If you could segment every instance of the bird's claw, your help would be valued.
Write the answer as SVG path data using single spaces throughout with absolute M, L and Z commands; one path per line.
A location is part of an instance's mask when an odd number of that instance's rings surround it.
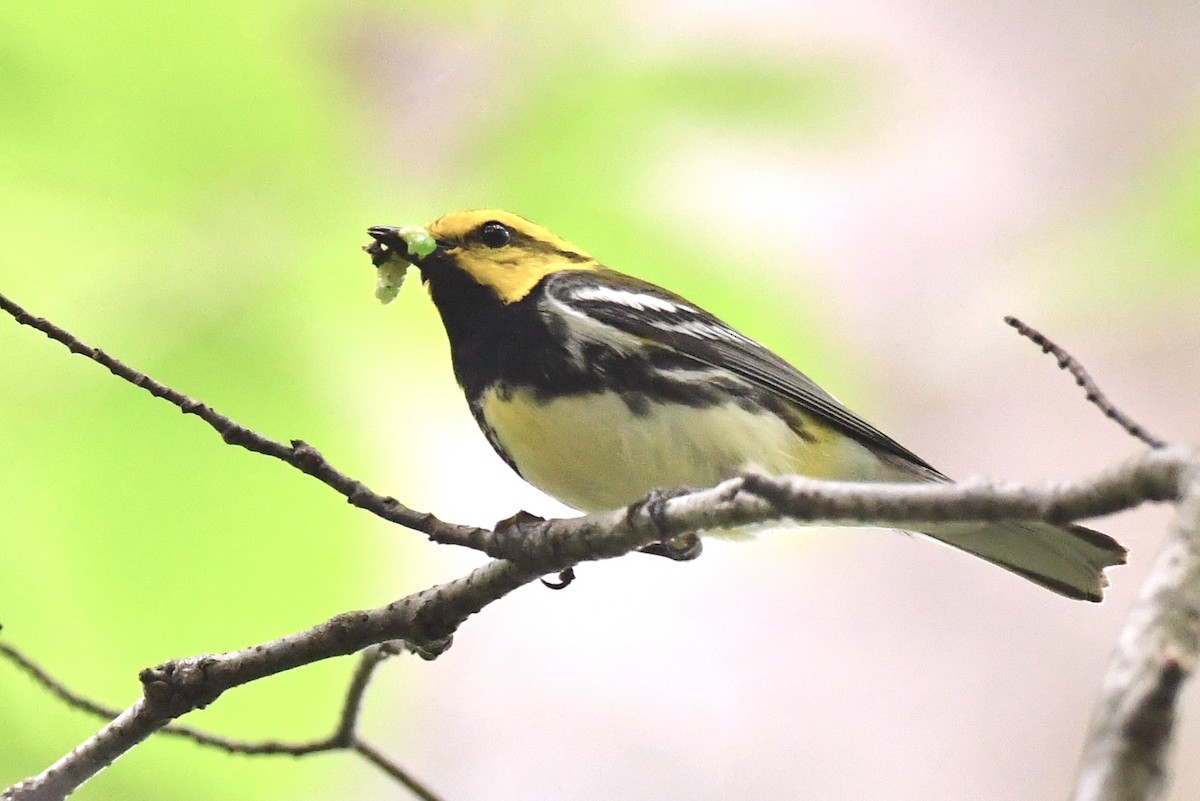
M 559 590 L 564 589 L 572 583 L 575 579 L 575 573 L 573 567 L 568 567 L 558 573 L 558 577 L 557 581 L 547 580 L 545 577 L 540 579 L 541 583 L 546 587 L 553 590 Z
M 699 536 L 693 533 L 687 533 L 669 539 L 647 545 L 639 549 L 639 552 L 668 558 L 674 561 L 690 561 L 699 557 L 702 553 L 703 545 Z

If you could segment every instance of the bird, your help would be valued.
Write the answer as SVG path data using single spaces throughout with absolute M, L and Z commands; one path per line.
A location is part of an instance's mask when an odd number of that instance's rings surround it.
M 666 488 L 704 488 L 749 471 L 851 481 L 949 483 L 951 479 L 854 412 L 780 356 L 679 294 L 610 268 L 546 228 L 507 210 L 471 209 L 446 214 L 424 228 L 369 227 L 373 243 L 365 248 L 380 271 L 378 295 L 384 301 L 395 295 L 406 268 L 416 266 L 448 337 L 453 372 L 476 422 L 495 452 L 526 482 L 585 514 L 625 507 Z M 924 523 L 917 532 L 985 560 L 1068 598 L 1100 602 L 1107 582 L 1104 568 L 1125 563 L 1126 550 L 1110 536 L 1081 526 L 1019 521 L 965 522 Z

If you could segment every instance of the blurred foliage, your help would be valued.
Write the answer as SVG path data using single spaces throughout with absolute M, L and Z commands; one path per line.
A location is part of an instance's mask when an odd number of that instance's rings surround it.
M 694 240 L 645 202 L 657 165 L 686 143 L 710 138 L 835 144 L 850 135 L 879 79 L 870 65 L 842 59 L 747 56 L 726 45 L 635 57 L 607 3 L 569 9 L 550 3 L 330 4 L 261 0 L 184 4 L 6 3 L 0 13 L 0 212 L 6 221 L 0 290 L 135 366 L 273 437 L 301 436 L 367 482 L 382 460 L 376 435 L 343 404 L 341 359 L 380 348 L 381 331 L 416 346 L 441 340 L 439 331 L 365 319 L 372 284 L 359 248 L 368 224 L 427 222 L 441 212 L 468 205 L 506 206 L 549 225 L 614 265 L 679 288 L 808 366 L 822 361 L 822 337 L 811 322 L 821 308 L 801 308 L 787 290 L 766 296 L 727 262 L 756 256 L 755 246 L 719 229 Z M 305 476 L 220 444 L 210 430 L 25 330 L 0 320 L 0 541 L 8 568 L 0 590 L 0 616 L 7 637 L 80 691 L 119 705 L 133 700 L 137 669 L 167 658 L 243 646 L 292 631 L 349 608 L 383 602 L 397 584 L 361 516 Z M 302 787 L 322 797 L 361 767 L 332 760 L 238 760 L 176 742 L 152 742 L 84 789 L 79 798 L 295 798 Z M 191 721 L 238 736 L 306 737 L 326 731 L 350 665 L 334 663 L 237 691 Z M 0 668 L 0 786 L 42 768 L 96 726 Z M 1164 271 L 1190 270 L 1199 255 L 1200 173 L 1193 158 L 1138 202 L 1124 238 L 1128 260 L 1154 250 Z

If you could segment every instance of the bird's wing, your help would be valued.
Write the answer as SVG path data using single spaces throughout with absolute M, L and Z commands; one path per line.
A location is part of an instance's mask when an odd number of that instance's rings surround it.
M 935 468 L 848 409 L 815 382 L 762 345 L 730 327 L 715 316 L 679 296 L 647 282 L 610 270 L 602 271 L 603 282 L 596 282 L 597 272 L 564 271 L 550 275 L 544 284 L 547 298 L 568 313 L 582 315 L 599 325 L 611 329 L 613 343 L 629 342 L 633 337 L 648 345 L 664 348 L 709 366 L 725 370 L 792 403 L 872 449 L 907 463 L 929 478 L 945 479 Z

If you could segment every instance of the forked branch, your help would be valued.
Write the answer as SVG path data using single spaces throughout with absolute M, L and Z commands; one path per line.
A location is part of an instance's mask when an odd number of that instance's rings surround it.
M 385 642 L 363 650 L 349 682 L 335 727 L 327 737 L 304 741 L 250 741 L 216 735 L 190 726 L 172 723 L 161 728 L 158 734 L 178 737 L 227 752 L 248 755 L 282 755 L 299 756 L 335 750 L 348 750 L 358 754 L 394 779 L 422 801 L 441 801 L 436 794 L 394 761 L 370 745 L 358 732 L 359 713 L 368 687 L 375 670 L 385 660 L 404 651 L 404 644 L 399 642 Z M 0 642 L 0 655 L 26 674 L 44 689 L 71 707 L 110 721 L 121 715 L 122 711 L 99 704 L 71 690 L 19 650 L 7 643 Z
M 374 609 L 340 614 L 310 629 L 240 651 L 175 660 L 141 672 L 143 696 L 50 768 L 6 790 L 4 799 L 62 799 L 125 752 L 191 710 L 216 701 L 225 690 L 316 661 L 364 651 L 337 731 L 328 738 L 301 746 L 313 751 L 352 744 L 356 751 L 390 772 L 387 760 L 352 734 L 357 708 L 377 659 L 398 640 L 428 659 L 446 648 L 465 619 L 528 582 L 586 561 L 616 557 L 645 546 L 698 531 L 789 519 L 795 522 L 920 528 L 922 523 L 951 520 L 1042 520 L 1059 524 L 1128 509 L 1148 501 L 1178 502 L 1188 493 L 1175 533 L 1183 545 L 1169 565 L 1186 565 L 1158 591 L 1149 591 L 1143 601 L 1146 636 L 1135 638 L 1133 661 L 1144 660 L 1146 644 L 1155 645 L 1165 668 L 1141 695 L 1151 705 L 1139 704 L 1129 684 L 1111 678 L 1088 753 L 1129 755 L 1112 773 L 1155 772 L 1170 736 L 1170 715 L 1147 716 L 1145 710 L 1169 708 L 1195 660 L 1198 636 L 1187 627 L 1200 619 L 1187 579 L 1196 568 L 1194 477 L 1200 469 L 1200 454 L 1190 448 L 1162 447 L 1108 403 L 1084 371 L 1057 346 L 1052 349 L 1105 413 L 1157 447 L 1086 480 L 1045 485 L 1020 485 L 973 481 L 947 485 L 889 485 L 750 475 L 734 478 L 716 487 L 669 497 L 653 496 L 626 509 L 579 518 L 544 521 L 528 519 L 492 530 L 449 524 L 373 492 L 332 467 L 316 450 L 296 439 L 288 446 L 257 434 L 204 405 L 132 369 L 0 296 L 0 308 L 128 381 L 204 420 L 229 443 L 277 458 L 333 487 L 353 504 L 442 542 L 473 547 L 497 558 L 467 575 Z M 1108 733 L 1138 731 L 1135 721 L 1160 720 L 1150 747 L 1139 752 L 1097 746 Z M 1081 775 L 1079 800 L 1136 796 L 1086 794 L 1082 788 L 1109 786 L 1106 782 L 1087 783 L 1095 773 L 1089 768 Z M 59 696 L 74 703 L 69 692 L 42 682 Z M 281 745 L 258 744 L 258 753 Z

